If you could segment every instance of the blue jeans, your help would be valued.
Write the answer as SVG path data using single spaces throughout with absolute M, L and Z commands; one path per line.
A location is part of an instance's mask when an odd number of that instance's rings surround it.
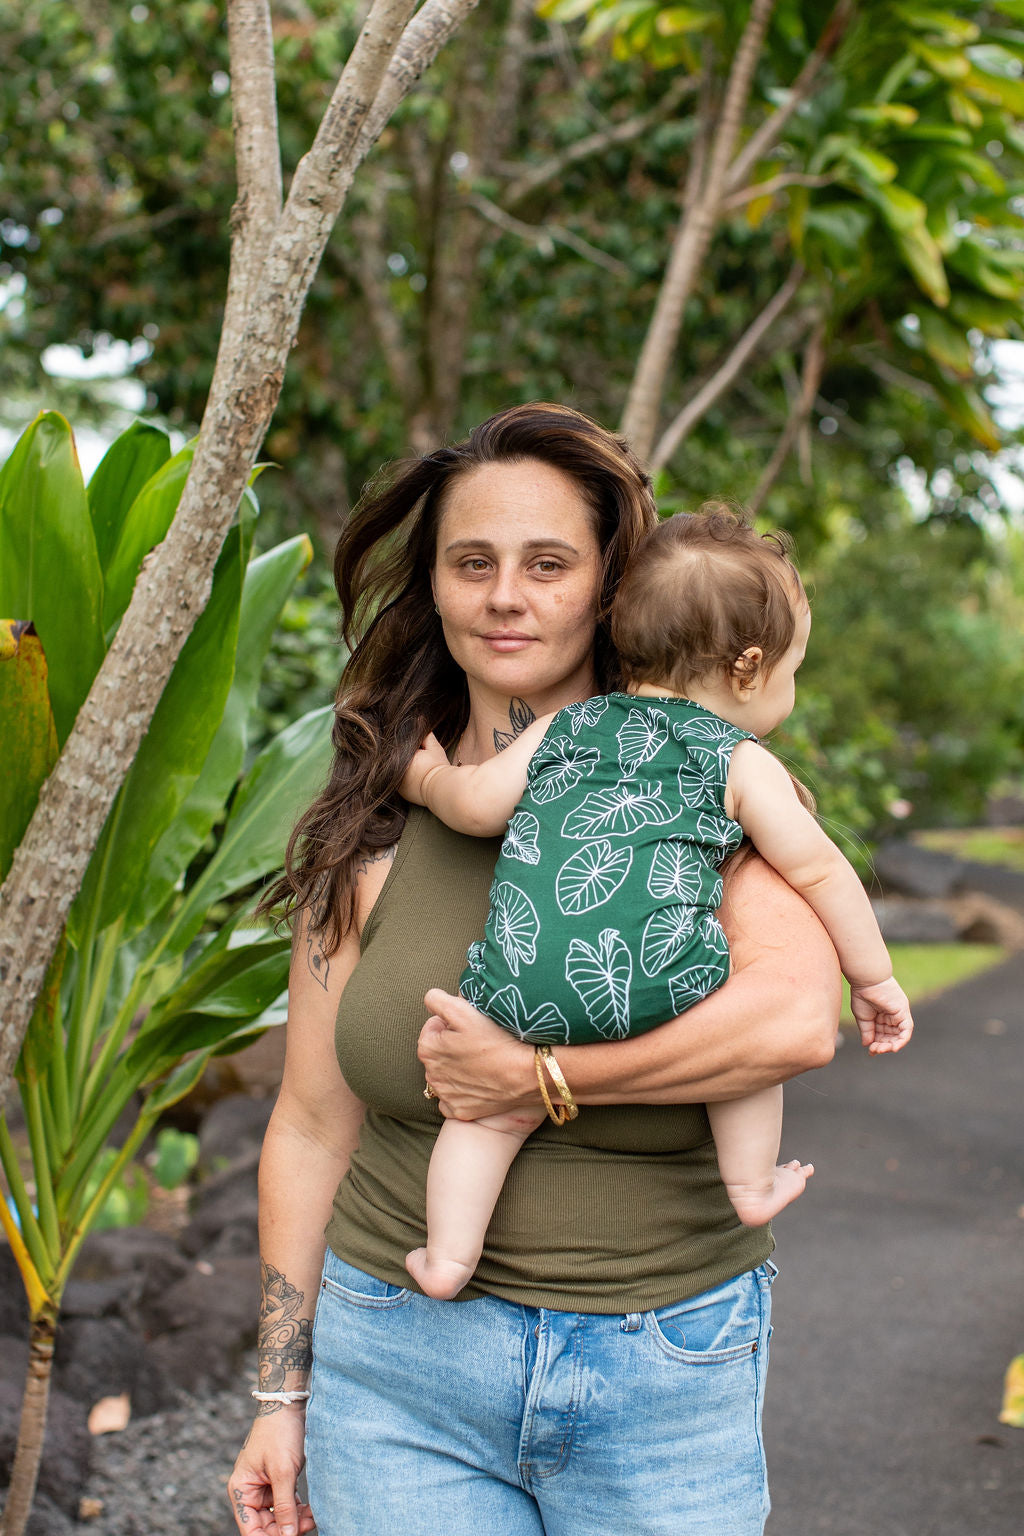
M 320 1536 L 666 1536 L 761 1536 L 769 1508 L 761 1430 L 773 1265 L 766 1264 L 696 1297 L 643 1314 L 579 1314 L 526 1307 L 489 1297 L 465 1302 L 435 1301 L 373 1278 L 343 1262 L 328 1248 L 314 1327 L 314 1361 L 306 1431 L 308 1493 Z

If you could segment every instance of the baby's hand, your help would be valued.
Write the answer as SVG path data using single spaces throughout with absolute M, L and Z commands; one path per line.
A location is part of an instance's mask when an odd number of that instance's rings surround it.
M 881 982 L 867 986 L 851 985 L 851 1007 L 860 1031 L 862 1043 L 874 1054 L 898 1051 L 908 1042 L 913 1031 L 913 1023 L 908 998 L 894 978 L 890 978 Z
M 429 774 L 436 768 L 450 766 L 445 752 L 432 732 L 425 739 L 422 745 L 414 755 L 399 787 L 400 794 L 408 801 L 414 804 L 425 805 L 424 792 L 424 784 Z

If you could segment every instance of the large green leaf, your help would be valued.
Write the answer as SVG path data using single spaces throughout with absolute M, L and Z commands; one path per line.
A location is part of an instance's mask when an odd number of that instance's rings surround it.
M 237 794 L 219 848 L 187 894 L 166 937 L 167 953 L 180 953 L 200 929 L 207 911 L 215 902 L 281 868 L 288 837 L 300 812 L 309 804 L 325 780 L 331 758 L 332 705 L 307 714 L 280 733 L 255 760 Z
M 0 883 L 7 874 L 15 851 L 32 817 L 40 789 L 57 759 L 57 740 L 47 684 L 47 666 L 42 644 L 32 625 L 24 621 L 0 620 L 0 741 L 2 745 L 2 771 L 0 775 Z
M 123 516 L 118 536 L 106 568 L 103 604 L 103 626 L 107 634 L 118 623 L 130 601 L 143 559 L 165 536 L 174 517 L 192 461 L 195 444 L 189 443 L 159 468 L 137 493 L 127 513 Z
M 247 720 L 256 698 L 262 665 L 282 609 L 295 582 L 312 558 L 312 544 L 303 534 L 251 561 L 245 575 L 239 623 L 234 674 L 223 716 L 197 778 L 184 803 L 155 846 L 126 920 L 126 937 L 148 923 L 170 897 L 175 886 L 203 844 L 226 803 L 242 767 L 247 739 Z
M 106 453 L 89 481 L 88 498 L 101 568 L 105 571 L 119 539 L 123 525 L 138 494 L 171 456 L 168 434 L 154 426 L 137 420 L 117 438 Z
M 0 613 L 33 622 L 47 657 L 49 692 L 59 745 L 65 742 L 104 656 L 101 621 L 102 579 L 83 480 L 71 430 L 65 418 L 54 412 L 41 413 L 22 436 L 0 472 Z
M 146 874 L 151 854 L 195 783 L 220 723 L 233 676 L 243 578 L 250 534 L 247 520 L 232 527 L 218 560 L 210 600 L 185 643 L 134 762 L 111 811 L 72 912 L 72 937 L 89 927 L 98 932 L 126 912 Z

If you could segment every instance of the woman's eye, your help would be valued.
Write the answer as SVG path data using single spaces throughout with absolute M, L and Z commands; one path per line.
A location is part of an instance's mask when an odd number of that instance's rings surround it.
M 535 568 L 541 571 L 542 574 L 553 574 L 561 571 L 563 567 L 561 562 L 553 559 L 544 559 L 535 562 Z
M 488 563 L 485 559 L 473 557 L 463 562 L 462 568 L 473 573 L 477 573 L 484 571 L 488 568 Z

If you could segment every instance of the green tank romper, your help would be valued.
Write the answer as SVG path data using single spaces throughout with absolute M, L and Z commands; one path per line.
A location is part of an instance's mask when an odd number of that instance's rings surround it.
M 721 864 L 742 840 L 742 828 L 724 812 L 724 796 L 731 754 L 739 741 L 757 739 L 689 700 L 612 693 L 569 706 L 556 714 L 528 768 L 526 788 L 508 827 L 495 871 L 484 938 L 471 946 L 459 989 L 470 1002 L 520 1038 L 534 1043 L 582 1044 L 640 1034 L 682 1013 L 723 984 L 729 976 L 729 946 L 715 912 L 722 898 Z

